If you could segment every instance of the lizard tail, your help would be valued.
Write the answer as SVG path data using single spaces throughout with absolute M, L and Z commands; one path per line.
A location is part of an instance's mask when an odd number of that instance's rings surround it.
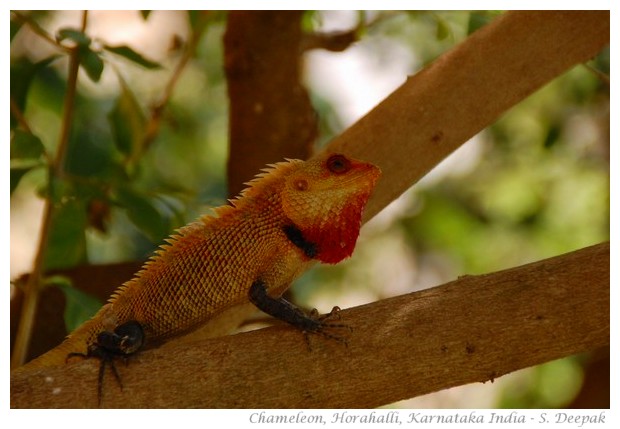
M 72 353 L 87 353 L 89 341 L 95 328 L 95 322 L 91 319 L 72 332 L 60 345 L 34 359 L 13 371 L 29 370 L 64 365 L 67 361 L 67 357 Z

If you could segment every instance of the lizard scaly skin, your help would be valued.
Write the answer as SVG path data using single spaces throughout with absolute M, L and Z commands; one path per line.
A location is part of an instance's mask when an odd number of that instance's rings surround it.
M 324 154 L 308 161 L 290 160 L 272 165 L 248 183 L 249 187 L 227 205 L 214 209 L 214 215 L 207 215 L 177 230 L 133 278 L 120 287 L 94 317 L 75 330 L 57 347 L 22 367 L 27 368 L 62 365 L 70 355 L 99 356 L 97 351 L 103 349 L 122 355 L 157 346 L 170 339 L 181 336 L 195 330 L 227 309 L 250 301 L 264 311 L 307 331 L 320 332 L 324 327 L 320 318 L 312 317 L 281 298 L 282 294 L 299 275 L 317 260 L 326 263 L 336 263 L 352 254 L 359 232 L 362 212 L 381 172 L 375 165 L 351 159 L 341 154 Z M 137 342 L 129 342 L 134 334 L 139 338 Z

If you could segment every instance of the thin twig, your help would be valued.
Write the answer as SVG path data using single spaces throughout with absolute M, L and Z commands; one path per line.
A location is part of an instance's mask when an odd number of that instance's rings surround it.
M 12 96 L 10 98 L 10 105 L 11 113 L 15 118 L 23 130 L 30 134 L 32 134 L 31 128 L 25 118 L 23 113 Z
M 71 54 L 71 48 L 65 46 L 60 43 L 52 36 L 29 17 L 21 13 L 16 11 L 11 11 L 11 17 L 23 23 L 29 27 L 33 33 L 39 36 L 44 40 L 55 46 L 57 48 L 67 53 Z
M 588 63 L 583 63 L 582 65 L 588 70 L 592 73 L 603 83 L 608 87 L 610 87 L 610 79 L 609 75 L 600 70 Z
M 371 28 L 389 19 L 402 14 L 402 12 L 382 12 L 377 14 L 371 19 L 367 20 L 367 14 L 362 11 L 359 15 L 357 24 L 353 28 L 346 30 L 332 31 L 328 32 L 318 31 L 311 32 L 304 34 L 300 50 L 304 52 L 315 49 L 322 49 L 333 52 L 341 52 L 360 39 L 363 31 L 367 31 Z
M 203 18 L 205 25 L 198 25 L 194 30 L 183 54 L 176 66 L 170 78 L 165 87 L 162 95 L 159 101 L 154 104 L 151 109 L 151 114 L 148 122 L 145 128 L 146 129 L 142 144 L 142 152 L 149 147 L 156 137 L 159 132 L 164 110 L 170 99 L 179 80 L 189 61 L 193 56 L 199 41 L 206 28 L 206 18 Z M 135 161 L 134 158 L 129 161 Z
M 24 299 L 11 360 L 11 367 L 14 368 L 22 365 L 25 361 L 33 329 L 35 316 L 39 297 L 39 291 L 43 274 L 45 257 L 47 252 L 49 236 L 54 212 L 54 203 L 52 195 L 48 195 L 45 201 L 40 237 L 32 271 L 24 290 Z M 67 81 L 67 90 L 64 102 L 64 114 L 56 156 L 49 168 L 48 186 L 52 186 L 52 180 L 63 176 L 64 159 L 69 140 L 70 132 L 73 120 L 73 114 L 77 83 L 80 59 L 78 48 L 71 48 L 69 56 L 69 71 Z M 86 29 L 88 12 L 84 11 L 82 17 L 82 32 Z

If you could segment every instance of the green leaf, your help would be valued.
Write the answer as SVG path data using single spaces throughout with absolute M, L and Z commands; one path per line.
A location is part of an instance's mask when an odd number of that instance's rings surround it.
M 104 68 L 104 64 L 98 53 L 94 52 L 89 47 L 83 47 L 80 51 L 81 64 L 85 70 L 90 79 L 95 82 L 98 82 L 101 76 L 102 72 Z
M 133 189 L 125 188 L 118 188 L 116 198 L 117 203 L 126 209 L 130 220 L 154 243 L 159 242 L 168 235 L 170 228 L 169 220 L 159 209 L 155 203 L 155 200 L 141 194 Z
M 218 23 L 224 22 L 227 16 L 227 11 L 221 10 L 211 10 L 207 11 L 203 10 L 189 10 L 188 13 L 189 22 L 192 29 L 195 34 L 201 34 L 210 24 L 214 23 Z
M 66 39 L 69 39 L 75 42 L 78 46 L 87 48 L 91 44 L 91 39 L 84 33 L 82 31 L 70 28 L 63 28 L 58 31 L 56 38 L 59 42 Z
M 95 315 L 96 312 L 101 308 L 102 304 L 99 299 L 76 288 L 72 284 L 71 279 L 64 276 L 56 275 L 48 277 L 44 280 L 44 285 L 52 285 L 58 287 L 64 294 L 66 301 L 64 316 L 65 324 L 68 332 L 72 332 L 83 323 Z
M 34 77 L 54 60 L 60 57 L 59 55 L 54 55 L 32 64 L 28 59 L 23 58 L 15 62 L 11 61 L 10 68 L 10 92 L 12 100 L 22 112 L 24 112 L 26 103 L 27 95 Z M 15 128 L 18 122 L 11 111 L 11 129 Z
M 58 31 L 57 38 L 58 41 L 69 39 L 75 42 L 79 49 L 81 64 L 91 80 L 98 83 L 104 68 L 104 64 L 98 53 L 94 52 L 90 47 L 92 41 L 91 38 L 81 31 L 70 28 L 64 28 Z
M 72 132 L 65 156 L 64 167 L 65 172 L 69 175 L 74 175 L 88 178 L 94 180 L 100 180 L 107 181 L 112 179 L 116 174 L 117 169 L 116 164 L 122 163 L 109 130 L 109 127 L 104 131 L 100 129 L 101 125 L 97 123 L 97 119 L 87 116 L 83 119 L 78 117 L 73 121 L 80 124 Z M 76 112 L 79 117 L 83 115 Z
M 10 151 L 10 160 L 19 159 L 40 159 L 45 152 L 45 149 L 41 141 L 37 136 L 19 129 L 15 129 L 11 138 Z
M 152 11 L 150 10 L 141 10 L 140 13 L 143 19 L 146 20 L 147 20 L 149 16 Z
M 104 45 L 104 49 L 115 54 L 123 57 L 148 69 L 157 69 L 162 67 L 159 63 L 149 60 L 145 58 L 140 54 L 135 51 L 131 48 L 125 45 L 119 46 L 114 46 Z
M 12 194 L 17 187 L 23 177 L 30 171 L 35 168 L 45 165 L 41 158 L 45 151 L 44 147 L 39 138 L 32 134 L 16 128 L 11 135 L 10 154 L 11 165 L 10 172 L 10 193 Z
M 321 19 L 321 15 L 314 10 L 306 10 L 303 14 L 301 20 L 301 25 L 303 33 L 312 33 L 316 31 L 322 24 Z
M 52 202 L 57 205 L 61 205 L 63 200 L 68 200 L 66 199 L 72 198 L 73 190 L 73 183 L 68 179 L 66 177 L 52 176 L 50 182 L 47 187 L 44 191 L 42 197 L 51 199 Z
M 115 143 L 118 149 L 129 158 L 133 157 L 141 153 L 146 124 L 146 118 L 142 110 L 133 93 L 121 78 L 121 92 L 113 108 L 110 112 L 108 116 L 114 138 Z
M 199 10 L 189 10 L 188 12 L 188 16 L 191 28 L 195 31 L 203 25 L 204 19 L 204 14 L 209 13 L 211 13 Z
M 45 266 L 46 270 L 72 267 L 85 261 L 86 257 L 86 243 L 85 230 L 87 226 L 87 220 L 85 203 L 70 195 L 65 194 L 61 199 L 62 203 L 56 203 L 56 208 L 53 214 L 48 243 L 48 249 L 46 253 Z
M 448 23 L 440 16 L 436 14 L 434 14 L 434 15 L 436 22 L 437 27 L 436 30 L 436 34 L 437 40 L 443 40 L 450 36 L 452 33 L 451 29 Z
M 10 193 L 12 194 L 25 174 L 32 170 L 35 166 L 30 166 L 26 167 L 10 168 Z

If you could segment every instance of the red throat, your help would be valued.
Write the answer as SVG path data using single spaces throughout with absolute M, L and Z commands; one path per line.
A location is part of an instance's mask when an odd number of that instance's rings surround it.
M 338 213 L 334 213 L 318 225 L 314 225 L 303 230 L 304 238 L 312 243 L 316 244 L 318 252 L 316 258 L 324 263 L 335 264 L 348 257 L 352 254 L 358 237 L 361 225 L 361 217 L 363 209 L 370 195 L 360 195 L 355 201 L 345 205 Z

